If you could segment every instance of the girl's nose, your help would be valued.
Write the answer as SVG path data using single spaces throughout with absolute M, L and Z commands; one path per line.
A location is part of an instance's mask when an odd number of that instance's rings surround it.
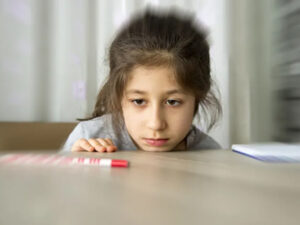
M 148 128 L 149 128 L 153 130 L 163 130 L 165 129 L 167 124 L 166 123 L 165 116 L 163 111 L 159 106 L 157 107 L 153 107 L 150 111 L 149 116 L 147 120 L 147 124 Z

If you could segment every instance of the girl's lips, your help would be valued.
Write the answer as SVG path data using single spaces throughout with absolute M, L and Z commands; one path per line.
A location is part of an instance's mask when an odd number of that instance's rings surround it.
M 154 139 L 144 138 L 145 142 L 150 145 L 153 146 L 158 147 L 163 145 L 169 140 L 167 139 Z

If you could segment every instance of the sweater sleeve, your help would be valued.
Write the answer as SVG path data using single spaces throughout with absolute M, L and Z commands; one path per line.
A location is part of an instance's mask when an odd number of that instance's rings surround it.
M 204 137 L 202 141 L 200 145 L 199 143 L 199 147 L 201 147 L 201 149 L 222 149 L 221 145 L 214 140 L 213 138 L 206 134 L 205 135 L 205 139 Z
M 193 126 L 187 138 L 187 143 L 189 151 L 190 150 L 211 149 L 222 149 L 222 147 L 211 137 L 205 133 L 201 131 L 198 127 L 194 126 Z
M 66 152 L 71 151 L 71 148 L 72 146 L 78 139 L 83 138 L 87 138 L 85 134 L 84 130 L 81 123 L 78 123 L 77 125 L 70 134 L 67 139 L 61 150 L 62 152 Z

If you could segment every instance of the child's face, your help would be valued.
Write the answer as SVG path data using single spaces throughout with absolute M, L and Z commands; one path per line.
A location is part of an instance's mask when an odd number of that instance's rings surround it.
M 168 151 L 174 149 L 185 149 L 185 138 L 191 127 L 194 115 L 195 103 L 195 98 L 192 94 L 185 91 L 180 87 L 176 81 L 172 69 L 165 67 L 137 67 L 131 72 L 130 77 L 127 83 L 122 101 L 123 114 L 126 127 L 132 139 L 139 148 L 146 151 Z

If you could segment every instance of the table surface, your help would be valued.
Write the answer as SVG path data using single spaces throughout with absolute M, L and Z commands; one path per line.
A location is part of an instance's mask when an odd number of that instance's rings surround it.
M 0 224 L 73 224 L 152 224 L 223 224 L 273 224 L 300 224 L 300 164 L 292 163 L 265 163 L 233 152 L 229 150 L 201 150 L 199 151 L 154 153 L 139 151 L 121 151 L 113 153 L 66 153 L 71 156 L 124 159 L 129 160 L 130 164 L 129 168 L 101 168 L 90 166 L 61 167 L 5 166 L 0 164 Z

